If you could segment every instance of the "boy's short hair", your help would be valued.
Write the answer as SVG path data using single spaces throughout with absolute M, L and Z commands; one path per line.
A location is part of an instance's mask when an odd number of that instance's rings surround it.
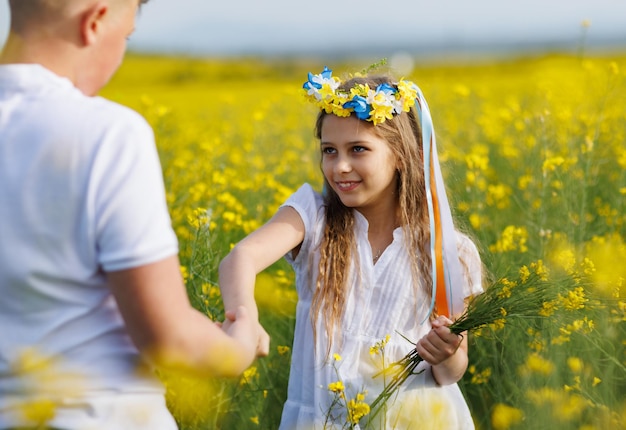
M 71 2 L 84 1 L 87 0 L 8 0 L 11 17 L 11 30 L 18 33 L 26 28 L 29 23 L 35 22 L 43 19 L 47 16 L 55 17 L 61 14 L 70 6 Z M 139 0 L 138 4 L 145 4 L 150 0 Z M 122 0 L 113 0 L 118 2 Z

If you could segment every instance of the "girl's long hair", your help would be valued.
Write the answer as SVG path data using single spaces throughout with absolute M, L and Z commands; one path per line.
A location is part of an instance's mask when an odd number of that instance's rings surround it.
M 428 297 L 432 294 L 432 277 L 429 269 L 431 262 L 429 249 L 430 239 L 430 229 L 428 211 L 426 201 L 421 132 L 417 113 L 414 107 L 408 112 L 403 112 L 375 126 L 370 123 L 363 123 L 373 132 L 388 143 L 397 163 L 397 191 L 399 211 L 398 215 L 405 239 L 406 250 L 409 256 L 416 298 L 418 289 L 423 288 Z M 321 314 L 328 337 L 327 356 L 332 345 L 334 331 L 343 316 L 352 266 L 358 271 L 359 265 L 354 232 L 354 219 L 353 210 L 345 206 L 324 177 L 325 224 L 320 249 L 319 271 L 312 300 L 311 311 L 314 337 L 317 337 L 317 320 Z M 382 83 L 393 83 L 393 80 L 386 76 L 355 77 L 342 84 L 341 89 L 349 89 L 358 83 L 367 84 L 373 89 Z M 322 110 L 317 118 L 315 129 L 316 137 L 320 140 L 324 119 L 328 115 Z

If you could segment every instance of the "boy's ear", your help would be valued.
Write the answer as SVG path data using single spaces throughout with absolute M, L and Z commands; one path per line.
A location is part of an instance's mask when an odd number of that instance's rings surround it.
M 94 44 L 99 36 L 103 28 L 103 21 L 109 10 L 109 5 L 105 2 L 99 1 L 93 3 L 83 10 L 80 20 L 80 32 L 82 43 L 86 46 Z

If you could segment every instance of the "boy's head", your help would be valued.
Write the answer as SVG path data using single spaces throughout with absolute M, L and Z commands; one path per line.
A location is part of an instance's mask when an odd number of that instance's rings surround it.
M 140 5 L 148 0 L 9 0 L 11 15 L 11 30 L 7 46 L 13 41 L 17 41 L 14 62 L 40 63 L 55 72 L 71 79 L 78 88 L 86 94 L 92 95 L 105 85 L 120 65 L 125 52 L 127 39 L 134 30 L 136 13 Z

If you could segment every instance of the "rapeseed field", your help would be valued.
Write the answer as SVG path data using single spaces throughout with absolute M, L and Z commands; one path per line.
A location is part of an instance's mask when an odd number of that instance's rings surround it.
M 431 107 L 449 195 L 458 224 L 477 241 L 489 281 L 504 280 L 514 286 L 531 273 L 558 284 L 565 275 L 577 285 L 557 303 L 545 303 L 542 319 L 498 323 L 470 334 L 470 367 L 460 384 L 473 413 L 477 429 L 626 429 L 626 55 L 548 55 L 537 57 L 459 64 L 418 64 L 406 77 L 420 85 Z M 317 73 L 327 64 L 337 76 L 359 71 L 370 64 L 356 60 L 325 64 L 310 60 L 214 59 L 173 58 L 130 55 L 103 95 L 140 111 L 154 127 L 161 158 L 171 215 L 180 243 L 182 269 L 193 305 L 215 320 L 223 317 L 216 272 L 220 260 L 238 240 L 266 221 L 290 194 L 306 181 L 318 189 L 321 183 L 317 143 L 312 133 L 316 109 L 304 101 L 300 88 L 308 70 Z M 262 322 L 272 337 L 270 356 L 256 361 L 239 380 L 203 380 L 163 374 L 169 404 L 182 429 L 277 429 L 286 395 L 296 298 L 290 267 L 282 260 L 258 277 L 256 293 Z M 432 407 L 432 422 L 414 423 L 425 429 L 439 429 L 437 415 L 447 413 Z

